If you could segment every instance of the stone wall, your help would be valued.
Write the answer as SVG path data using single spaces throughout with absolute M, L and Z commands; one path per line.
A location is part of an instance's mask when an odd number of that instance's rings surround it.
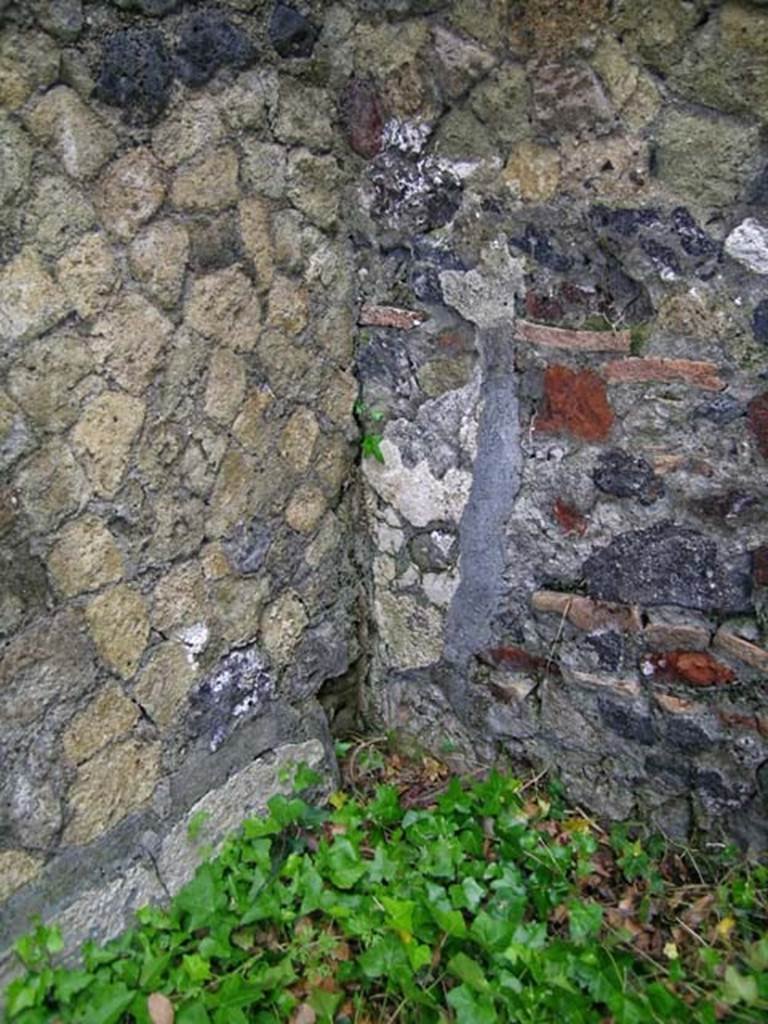
M 284 781 L 278 767 L 303 758 L 333 771 L 328 729 L 349 726 L 359 696 L 366 724 L 402 729 L 462 763 L 499 755 L 557 767 L 573 798 L 616 818 L 642 814 L 676 835 L 698 828 L 765 846 L 768 815 L 768 520 L 766 515 L 768 440 L 768 9 L 764 4 L 617 0 L 354 0 L 289 4 L 273 0 L 0 0 L 0 695 L 0 929 L 12 938 L 40 908 L 71 923 L 74 937 L 114 930 L 136 903 L 176 888 L 195 861 L 182 839 L 191 814 L 212 810 L 212 841 Z

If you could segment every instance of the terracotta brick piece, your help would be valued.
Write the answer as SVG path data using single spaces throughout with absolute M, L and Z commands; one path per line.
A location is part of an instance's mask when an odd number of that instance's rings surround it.
M 614 414 L 607 398 L 604 383 L 598 375 L 591 371 L 575 371 L 559 364 L 547 368 L 544 377 L 544 396 L 542 406 L 535 420 L 535 429 L 540 432 L 551 433 L 565 433 L 586 441 L 603 441 L 609 436 L 614 420 Z
M 391 306 L 367 305 L 361 307 L 358 322 L 361 326 L 374 326 L 391 327 L 403 330 L 409 330 L 423 323 L 428 319 L 428 315 L 422 311 L 405 309 Z
M 713 646 L 731 656 L 761 671 L 768 673 L 768 651 L 757 646 L 737 635 L 721 628 L 716 634 L 713 641 Z
M 609 384 L 650 382 L 655 381 L 667 382 L 680 381 L 705 390 L 718 391 L 726 387 L 725 383 L 718 375 L 718 367 L 710 362 L 681 359 L 649 358 L 632 357 L 627 359 L 609 362 L 602 367 L 603 376 Z
M 597 601 L 582 595 L 543 590 L 534 593 L 530 601 L 536 611 L 563 615 L 576 628 L 591 632 L 609 629 L 621 632 L 639 632 L 642 626 L 638 607 Z
M 515 333 L 517 338 L 535 345 L 589 352 L 598 352 L 611 351 L 629 353 L 631 341 L 629 331 L 599 331 L 573 330 L 542 325 L 518 319 L 515 324 Z
M 653 677 L 682 682 L 697 686 L 723 685 L 732 682 L 735 678 L 735 673 L 728 667 L 720 662 L 707 652 L 683 651 L 678 650 L 660 654 L 652 654 L 643 661 L 643 670 Z

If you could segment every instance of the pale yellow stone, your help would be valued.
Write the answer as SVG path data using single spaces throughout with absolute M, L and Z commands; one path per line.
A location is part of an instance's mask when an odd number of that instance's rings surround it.
M 273 249 L 271 237 L 271 218 L 268 204 L 261 198 L 254 196 L 241 201 L 238 208 L 238 214 L 240 233 L 245 251 L 253 264 L 260 288 L 269 286 L 273 275 Z
M 598 73 L 615 105 L 620 108 L 628 101 L 637 88 L 640 72 L 639 67 L 629 61 L 621 44 L 612 35 L 606 35 L 602 39 L 591 59 L 592 66 Z
M 53 279 L 44 267 L 38 253 L 30 248 L 26 248 L 0 271 L 0 337 L 7 342 L 24 341 L 42 333 L 62 319 L 71 311 L 72 307 L 63 290 Z
M 264 414 L 273 401 L 273 397 L 267 388 L 264 387 L 249 393 L 242 408 L 233 425 L 233 434 L 242 445 L 255 454 L 262 454 L 266 444 L 270 443 L 274 436 L 274 429 L 264 420 Z
M 145 402 L 121 392 L 105 392 L 87 406 L 72 435 L 74 445 L 82 459 L 89 479 L 96 493 L 103 497 L 112 497 L 120 487 L 127 468 L 131 446 L 143 423 L 145 411 Z
M 155 629 L 167 636 L 176 631 L 187 629 L 206 622 L 210 615 L 208 603 L 206 583 L 200 564 L 195 560 L 177 565 L 159 580 L 153 593 L 152 622 Z
M 102 312 L 120 283 L 120 275 L 112 250 L 100 233 L 90 233 L 85 236 L 58 261 L 57 268 L 58 279 L 69 301 L 79 315 L 84 318 L 90 317 Z
M 129 241 L 134 236 L 141 225 L 149 221 L 162 204 L 165 197 L 165 187 L 163 171 L 149 149 L 145 147 L 138 147 L 131 150 L 108 167 L 99 182 L 94 194 L 94 203 L 105 227 L 123 241 Z
M 243 360 L 228 349 L 219 347 L 213 355 L 208 373 L 204 407 L 206 415 L 224 425 L 231 423 L 242 403 L 246 387 L 246 374 Z
M 66 428 L 76 421 L 82 403 L 92 397 L 103 385 L 93 373 L 95 366 L 93 356 L 85 342 L 77 335 L 63 331 L 50 334 L 24 346 L 8 375 L 8 390 L 30 420 L 44 431 L 58 431 Z
M 333 512 L 329 512 L 321 524 L 316 535 L 306 549 L 305 554 L 305 561 L 312 569 L 317 569 L 325 558 L 340 547 L 342 539 L 342 533 L 338 518 Z
M 196 97 L 186 97 L 180 105 L 169 110 L 165 117 L 155 128 L 152 135 L 152 149 L 161 162 L 168 168 L 175 167 L 193 157 L 205 146 L 214 146 L 223 135 L 223 126 L 214 102 L 210 96 L 204 94 Z
M 302 534 L 309 534 L 314 530 L 323 517 L 327 508 L 326 498 L 320 490 L 311 484 L 306 484 L 299 488 L 292 497 L 286 511 L 286 520 L 293 529 Z
M 109 667 L 124 679 L 129 679 L 135 674 L 149 638 L 149 617 L 145 601 L 139 592 L 124 584 L 120 584 L 93 598 L 86 610 L 86 617 L 91 635 L 101 658 Z
M 300 334 L 306 326 L 308 321 L 308 297 L 306 289 L 290 279 L 281 275 L 276 275 L 273 280 L 269 295 L 267 317 L 267 325 L 292 336 Z
M 87 515 L 66 525 L 60 533 L 48 558 L 48 566 L 57 588 L 66 598 L 97 589 L 106 584 L 119 581 L 123 575 L 123 558 L 111 534 L 103 523 L 94 515 Z
M 239 197 L 238 176 L 238 155 L 232 148 L 219 148 L 205 156 L 201 162 L 177 172 L 171 189 L 171 201 L 176 208 L 188 211 L 207 211 L 221 209 L 236 203 Z
M 146 743 L 133 738 L 104 748 L 81 767 L 69 794 L 69 800 L 72 816 L 63 836 L 64 843 L 71 845 L 83 845 L 105 832 L 147 801 L 152 795 L 159 773 L 161 748 L 159 743 Z
M 274 663 L 278 666 L 283 666 L 288 663 L 309 621 L 305 607 L 298 594 L 293 591 L 287 591 L 265 609 L 261 619 L 261 639 Z
M 232 527 L 247 518 L 250 505 L 250 489 L 257 470 L 253 457 L 233 447 L 224 455 L 209 502 L 209 514 L 206 524 L 208 536 L 212 538 L 221 537 L 229 533 Z
M 44 858 L 19 850 L 2 850 L 0 854 L 0 902 L 5 900 L 16 891 L 39 874 L 44 862 Z
M 308 407 L 300 407 L 291 416 L 281 434 L 279 445 L 279 451 L 291 468 L 297 471 L 306 470 L 311 462 L 313 449 L 319 432 L 319 426 L 313 412 Z
M 79 765 L 109 744 L 127 734 L 137 721 L 139 713 L 137 706 L 125 696 L 119 686 L 110 683 L 98 694 L 86 708 L 75 717 L 64 732 L 62 741 L 65 756 L 69 762 Z
M 201 563 L 204 575 L 209 580 L 218 580 L 231 574 L 232 570 L 229 560 L 223 547 L 220 542 L 211 542 L 204 547 L 201 552 Z
M 354 404 L 358 396 L 359 388 L 359 383 L 350 371 L 339 371 L 330 378 L 321 398 L 321 410 L 336 424 L 348 424 L 352 422 Z
M 189 253 L 189 236 L 185 227 L 170 220 L 154 222 L 144 228 L 132 242 L 129 251 L 130 267 L 149 295 L 164 307 L 172 307 L 177 303 L 181 295 Z
M 261 303 L 250 281 L 242 271 L 235 266 L 197 278 L 193 283 L 185 309 L 187 325 L 202 335 L 224 342 L 235 351 L 252 351 L 258 339 L 261 319 Z
M 262 610 L 269 591 L 269 580 L 265 576 L 240 578 L 230 576 L 216 582 L 214 588 L 214 600 L 220 633 L 225 641 L 231 645 L 252 642 L 258 635 Z
M 332 497 L 338 494 L 350 473 L 352 460 L 352 453 L 351 446 L 339 435 L 329 438 L 323 435 L 320 444 L 315 451 L 313 462 L 315 471 L 323 485 L 327 495 Z
M 503 172 L 505 182 L 518 190 L 521 198 L 526 201 L 537 202 L 544 201 L 551 198 L 557 190 L 560 178 L 560 158 L 557 150 L 551 147 L 525 141 L 520 143 L 511 151 Z
M 114 307 L 95 323 L 89 336 L 89 343 L 96 359 L 115 382 L 133 394 L 141 394 L 149 384 L 156 372 L 162 353 L 174 330 L 173 324 L 140 294 L 131 292 L 123 295 Z
M 763 59 L 768 51 L 768 15 L 758 7 L 745 4 L 739 0 L 727 0 L 720 13 L 720 33 L 726 48 L 737 50 L 741 49 L 758 53 Z
M 65 518 L 83 507 L 90 497 L 90 489 L 84 473 L 74 457 L 70 448 L 61 440 L 53 439 L 29 458 L 16 476 L 15 486 L 21 506 L 29 518 L 32 528 L 40 534 L 56 529 Z
M 431 606 L 424 607 L 416 599 L 404 594 L 394 594 L 379 587 L 375 600 L 376 618 L 379 637 L 386 651 L 387 663 L 394 668 L 403 669 L 425 667 L 438 661 L 442 657 L 444 620 L 439 611 Z
M 173 721 L 184 702 L 198 675 L 198 669 L 187 651 L 180 643 L 167 642 L 160 645 L 137 677 L 133 695 L 155 725 L 162 729 L 167 728 Z
M 96 173 L 116 149 L 117 139 L 114 133 L 88 108 L 74 91 L 67 86 L 59 85 L 44 94 L 28 116 L 27 123 L 33 134 L 43 142 L 51 146 L 70 177 L 80 180 L 88 179 Z
M 0 108 L 10 111 L 19 109 L 38 87 L 53 85 L 59 74 L 59 50 L 54 40 L 42 33 L 29 32 L 29 28 L 19 31 L 8 25 L 0 36 Z
M 567 139 L 561 147 L 562 169 L 562 181 L 568 183 L 568 190 L 570 194 L 587 198 L 594 196 L 595 183 L 599 181 L 601 194 L 606 200 L 643 202 L 650 192 L 651 180 L 648 172 L 649 160 L 649 141 L 636 136 L 623 135 L 605 138 L 585 140 Z

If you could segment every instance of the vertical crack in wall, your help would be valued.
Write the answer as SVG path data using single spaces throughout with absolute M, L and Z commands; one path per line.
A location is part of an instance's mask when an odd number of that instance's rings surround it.
M 503 595 L 503 581 L 505 562 L 505 527 L 512 504 L 521 487 L 521 456 L 517 385 L 514 364 L 514 348 L 509 327 L 479 328 L 478 339 L 482 363 L 482 406 L 471 490 L 459 527 L 460 581 L 447 614 L 445 657 L 454 670 L 448 674 L 449 697 L 456 712 L 463 718 L 467 711 L 467 666 L 473 655 L 489 644 L 493 619 L 498 614 Z

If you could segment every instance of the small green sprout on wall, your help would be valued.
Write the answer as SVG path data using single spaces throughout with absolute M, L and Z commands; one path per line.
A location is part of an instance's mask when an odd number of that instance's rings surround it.
M 383 436 L 375 427 L 384 420 L 385 413 L 378 409 L 369 407 L 360 399 L 354 404 L 354 413 L 362 429 L 361 446 L 362 458 L 373 458 L 383 465 L 385 460 L 381 447 Z

